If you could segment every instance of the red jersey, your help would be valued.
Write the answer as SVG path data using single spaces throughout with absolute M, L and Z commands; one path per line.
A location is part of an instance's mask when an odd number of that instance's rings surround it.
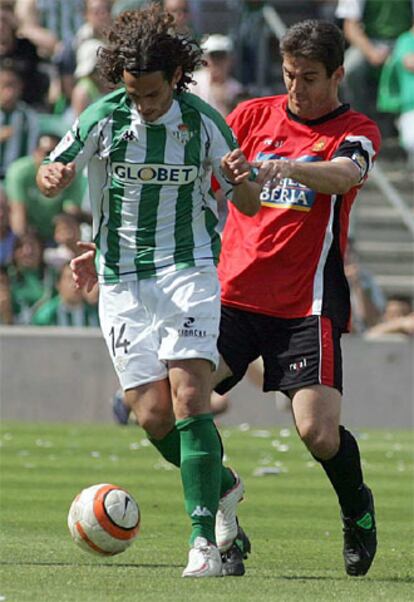
M 230 204 L 228 217 L 224 228 L 219 268 L 223 304 L 246 310 L 288 319 L 317 315 L 327 315 L 339 328 L 346 330 L 350 315 L 349 287 L 344 272 L 343 258 L 346 246 L 350 210 L 358 190 L 367 176 L 380 144 L 380 135 L 376 124 L 365 116 L 350 109 L 348 105 L 343 105 L 331 113 L 315 120 L 305 121 L 292 114 L 287 107 L 287 95 L 255 99 L 242 103 L 228 116 L 227 120 L 248 160 L 285 159 L 310 162 L 331 160 L 337 157 L 349 157 L 361 171 L 361 183 L 342 196 L 318 193 L 289 178 L 283 179 L 275 189 L 263 188 L 261 194 L 261 208 L 255 217 L 246 217 Z

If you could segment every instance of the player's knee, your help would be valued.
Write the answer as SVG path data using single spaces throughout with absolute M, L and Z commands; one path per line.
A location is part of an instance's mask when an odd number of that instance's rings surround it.
M 183 419 L 202 413 L 210 411 L 209 399 L 208 395 L 203 395 L 195 386 L 181 386 L 176 390 L 174 397 L 174 410 L 177 419 Z
M 337 453 L 339 446 L 339 435 L 337 427 L 321 424 L 316 424 L 312 422 L 308 422 L 298 427 L 299 434 L 302 440 L 310 452 L 319 459 L 326 460 L 332 457 Z
M 164 438 L 174 427 L 174 420 L 169 416 L 161 416 L 151 412 L 142 412 L 137 415 L 137 420 L 139 424 L 149 436 L 151 438 L 159 440 Z

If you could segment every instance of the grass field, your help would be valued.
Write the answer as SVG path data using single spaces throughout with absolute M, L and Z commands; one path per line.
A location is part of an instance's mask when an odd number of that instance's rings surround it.
M 63 425 L 6 423 L 1 430 L 1 572 L 0 599 L 9 602 L 84 602 L 251 601 L 374 601 L 400 602 L 414 599 L 413 576 L 414 509 L 413 504 L 413 438 L 411 432 L 381 431 L 359 433 L 366 477 L 376 496 L 379 548 L 376 560 L 368 576 L 361 578 L 348 578 L 343 570 L 341 529 L 336 499 L 320 468 L 305 451 L 293 431 L 276 429 L 269 431 L 236 428 L 222 430 L 229 461 L 244 476 L 247 492 L 246 501 L 240 507 L 241 522 L 251 537 L 253 548 L 245 577 L 202 580 L 182 579 L 180 575 L 187 559 L 188 520 L 184 513 L 179 472 L 164 463 L 137 428 L 112 425 Z M 73 497 L 83 487 L 100 482 L 111 482 L 128 488 L 138 501 L 142 514 L 141 534 L 132 547 L 123 554 L 109 559 L 90 555 L 77 548 L 70 539 L 66 524 L 67 511 Z M 279 468 L 279 474 L 255 476 L 256 470 L 270 466 Z

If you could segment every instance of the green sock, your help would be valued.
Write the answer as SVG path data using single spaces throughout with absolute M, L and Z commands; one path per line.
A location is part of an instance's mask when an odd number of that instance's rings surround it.
M 163 438 L 158 440 L 153 438 L 149 437 L 149 441 L 153 444 L 163 457 L 167 461 L 177 467 L 180 467 L 180 434 L 175 425 L 172 430 Z
M 164 458 L 167 461 L 177 467 L 180 467 L 180 434 L 177 428 L 175 426 L 163 439 L 157 440 L 149 437 L 149 441 L 153 444 Z M 220 497 L 222 497 L 228 490 L 232 488 L 235 482 L 235 478 L 232 471 L 223 465 L 221 465 L 221 478 Z
M 190 545 L 194 542 L 195 538 L 199 536 L 206 538 L 210 542 L 215 543 L 215 517 L 218 507 L 220 493 L 221 475 L 221 446 L 217 431 L 213 422 L 212 414 L 203 414 L 175 422 L 180 435 L 181 448 L 181 476 L 183 485 L 186 511 L 191 518 L 192 530 Z

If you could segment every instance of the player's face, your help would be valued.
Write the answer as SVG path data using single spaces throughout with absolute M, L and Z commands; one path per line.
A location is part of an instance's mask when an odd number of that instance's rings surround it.
M 344 73 L 343 66 L 339 67 L 329 78 L 325 67 L 321 62 L 285 54 L 282 65 L 284 81 L 287 89 L 289 109 L 300 118 L 311 120 L 321 117 L 332 111 L 341 104 L 338 98 L 338 88 Z
M 178 67 L 173 77 L 171 82 L 168 82 L 162 71 L 156 71 L 137 77 L 124 70 L 123 77 L 125 87 L 129 97 L 135 104 L 143 120 L 150 123 L 155 121 L 167 112 L 172 103 L 173 95 L 176 85 L 181 77 L 182 71 L 180 67 Z

